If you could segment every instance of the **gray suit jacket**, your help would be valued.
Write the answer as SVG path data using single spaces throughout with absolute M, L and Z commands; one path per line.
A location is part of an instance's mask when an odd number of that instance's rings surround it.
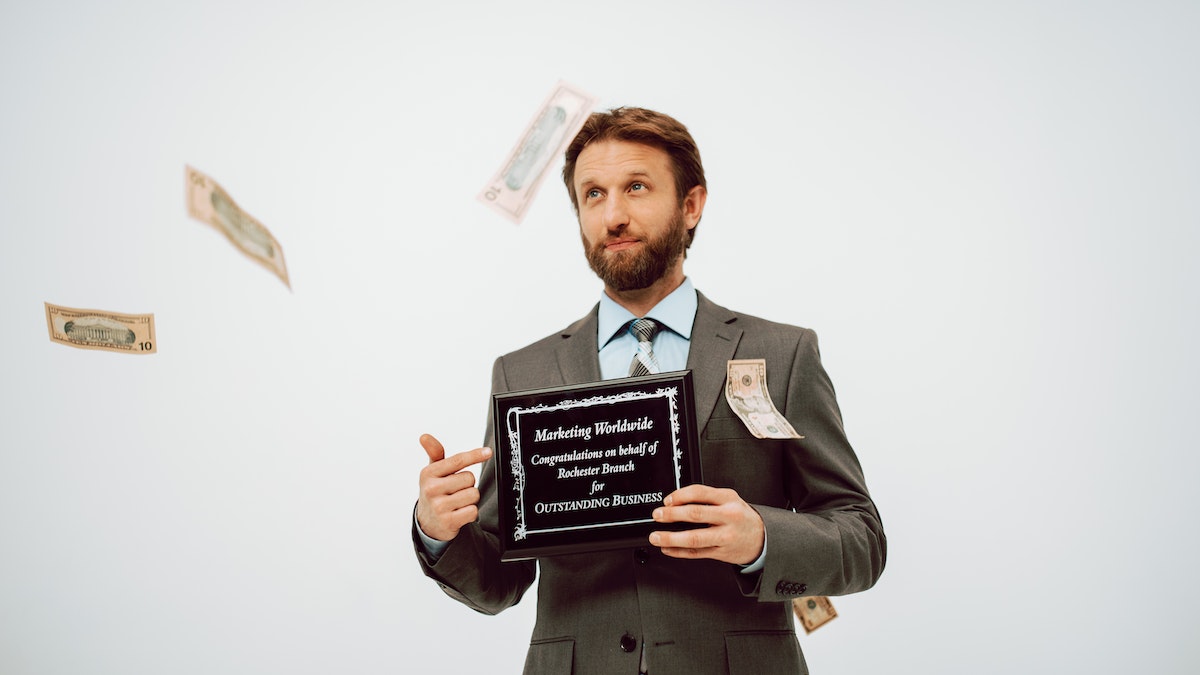
M 636 674 L 643 647 L 651 675 L 726 675 L 808 672 L 796 638 L 790 601 L 797 596 L 843 595 L 867 589 L 877 581 L 885 565 L 886 542 L 879 515 L 868 493 L 860 465 L 845 435 L 832 384 L 820 363 L 816 335 L 811 331 L 725 310 L 700 294 L 687 365 L 693 371 L 704 483 L 734 489 L 761 514 L 766 528 L 766 560 L 761 575 L 743 575 L 737 566 L 716 561 L 672 559 L 648 544 L 634 549 L 549 557 L 536 561 L 500 562 L 494 468 L 490 461 L 481 469 L 480 519 L 463 528 L 435 563 L 412 534 L 421 568 L 449 595 L 480 612 L 494 614 L 518 602 L 537 576 L 537 615 L 524 672 L 530 675 Z M 597 355 L 597 310 L 562 331 L 496 360 L 493 372 L 494 393 L 601 380 Z M 727 405 L 724 395 L 727 359 L 766 358 L 770 397 L 802 436 L 802 440 L 755 439 Z M 494 448 L 490 412 L 484 445 Z

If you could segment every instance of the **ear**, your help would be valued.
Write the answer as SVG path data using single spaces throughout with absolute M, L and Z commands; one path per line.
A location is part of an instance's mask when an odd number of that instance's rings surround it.
M 698 224 L 701 218 L 706 201 L 707 194 L 706 187 L 699 185 L 692 187 L 684 198 L 682 208 L 685 223 L 688 230 L 695 228 Z

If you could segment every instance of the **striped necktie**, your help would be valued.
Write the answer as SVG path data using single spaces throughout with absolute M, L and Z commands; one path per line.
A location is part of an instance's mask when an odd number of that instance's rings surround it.
M 638 348 L 630 367 L 629 376 L 634 377 L 658 373 L 660 369 L 652 350 L 652 343 L 654 335 L 659 331 L 660 327 L 654 320 L 646 318 L 633 320 L 629 327 L 629 331 L 638 341 Z

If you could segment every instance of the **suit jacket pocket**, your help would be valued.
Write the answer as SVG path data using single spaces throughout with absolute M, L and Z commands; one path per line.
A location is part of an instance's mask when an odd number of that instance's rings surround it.
M 763 631 L 726 633 L 725 638 L 728 671 L 730 675 L 769 675 L 775 673 L 784 673 L 805 675 L 809 672 L 794 631 Z
M 570 675 L 573 671 L 574 638 L 556 638 L 549 640 L 542 640 L 531 642 L 523 672 L 526 675 Z
M 788 507 L 788 496 L 786 492 L 784 454 L 790 448 L 789 441 L 776 439 L 755 439 L 739 418 L 713 416 L 707 423 L 701 444 L 702 481 L 709 486 L 733 488 L 746 502 L 781 508 Z
M 721 417 L 713 416 L 707 423 L 703 433 L 705 439 L 712 440 L 754 439 L 754 438 L 739 417 Z

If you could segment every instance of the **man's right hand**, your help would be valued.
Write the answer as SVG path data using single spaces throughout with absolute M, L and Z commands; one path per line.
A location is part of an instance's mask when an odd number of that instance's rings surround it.
M 429 464 L 421 470 L 419 496 L 416 511 L 417 521 L 421 529 L 427 536 L 440 541 L 448 541 L 454 538 L 462 527 L 478 518 L 479 491 L 475 486 L 475 476 L 465 468 L 487 460 L 492 454 L 491 448 L 479 448 L 446 457 L 444 448 L 438 440 L 429 434 L 420 436 L 419 442 L 429 457 Z

